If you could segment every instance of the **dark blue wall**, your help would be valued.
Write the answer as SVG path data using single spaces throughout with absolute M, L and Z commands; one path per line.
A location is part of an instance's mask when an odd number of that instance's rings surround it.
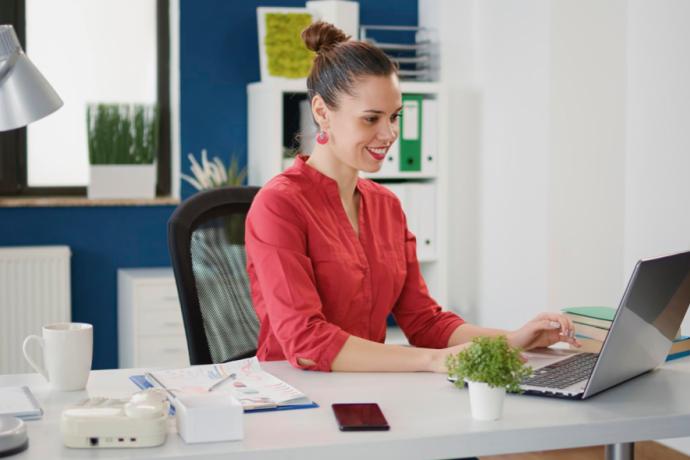
M 70 246 L 72 251 L 72 319 L 94 324 L 94 369 L 117 368 L 116 273 L 118 268 L 164 266 L 170 265 L 166 243 L 166 222 L 175 207 L 169 206 L 147 207 L 0 208 L 0 246 L 57 244 Z M 230 153 L 237 154 L 243 167 L 246 163 L 246 84 L 260 79 L 255 8 L 259 6 L 303 6 L 305 1 L 180 0 L 180 51 L 182 172 L 189 172 L 187 153 L 194 152 L 198 158 L 201 149 L 206 148 L 211 156 L 218 155 L 227 163 Z M 362 24 L 384 24 L 417 25 L 417 0 L 363 0 L 360 4 L 360 20 Z M 187 198 L 194 190 L 183 181 L 182 196 Z

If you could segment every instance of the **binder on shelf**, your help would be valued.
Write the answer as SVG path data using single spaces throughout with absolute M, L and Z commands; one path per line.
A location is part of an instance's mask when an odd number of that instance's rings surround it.
M 394 176 L 398 174 L 400 170 L 400 144 L 399 139 L 395 139 L 397 140 L 392 144 L 384 161 L 381 168 L 374 176 Z
M 416 189 L 414 194 L 416 203 L 416 209 L 419 228 L 419 233 L 417 233 L 417 251 L 418 259 L 423 261 L 436 260 L 436 186 L 433 184 L 415 184 L 414 188 Z
M 420 262 L 427 262 L 436 260 L 436 203 L 435 199 L 436 185 L 432 183 L 405 183 L 401 184 L 386 184 L 387 188 L 391 191 L 400 199 L 403 210 L 405 212 L 408 228 L 416 237 L 417 243 L 417 257 Z
M 436 99 L 424 98 L 422 104 L 422 128 L 421 151 L 421 169 L 422 173 L 430 175 L 435 175 L 437 171 L 438 145 L 438 102 Z
M 402 94 L 403 111 L 403 115 L 400 122 L 400 171 L 409 172 L 421 172 L 421 148 L 422 140 L 423 96 L 419 94 Z

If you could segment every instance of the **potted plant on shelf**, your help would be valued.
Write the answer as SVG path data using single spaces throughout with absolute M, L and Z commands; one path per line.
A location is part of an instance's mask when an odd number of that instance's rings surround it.
M 227 186 L 241 186 L 246 178 L 247 173 L 245 168 L 240 169 L 238 160 L 236 155 L 231 155 L 230 166 L 226 169 L 222 160 L 217 155 L 209 162 L 207 151 L 202 148 L 201 155 L 201 164 L 197 161 L 193 154 L 187 154 L 190 161 L 190 169 L 193 175 L 181 174 L 181 178 L 187 182 L 199 191 L 209 189 Z
M 87 111 L 87 124 L 90 176 L 88 191 L 88 198 L 154 198 L 156 181 L 156 160 L 158 145 L 159 116 L 157 105 L 129 104 L 99 104 L 88 104 Z
M 471 345 L 457 354 L 449 356 L 446 363 L 450 379 L 454 379 L 456 387 L 463 388 L 466 381 L 469 388 L 470 403 L 472 416 L 476 419 L 489 421 L 501 418 L 506 391 L 513 392 L 520 392 L 519 383 L 532 373 L 532 368 L 524 364 L 520 356 L 520 351 L 510 347 L 505 336 L 496 337 L 474 337 Z
M 185 174 L 181 174 L 181 178 L 187 182 L 199 191 L 225 187 L 238 187 L 242 186 L 246 178 L 247 174 L 246 168 L 240 168 L 238 158 L 234 154 L 230 156 L 230 166 L 226 169 L 225 165 L 221 159 L 216 156 L 210 161 L 206 150 L 202 148 L 201 155 L 201 162 L 197 161 L 193 154 L 188 154 L 192 176 Z M 224 238 L 230 244 L 244 245 L 244 228 L 245 216 L 241 214 L 233 214 L 228 216 L 225 225 L 225 233 Z

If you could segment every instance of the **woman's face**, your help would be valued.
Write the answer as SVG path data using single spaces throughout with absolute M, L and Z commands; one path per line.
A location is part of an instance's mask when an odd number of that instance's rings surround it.
M 336 158 L 341 162 L 354 169 L 367 172 L 375 172 L 380 169 L 390 147 L 397 138 L 399 130 L 399 116 L 402 109 L 402 100 L 397 76 L 393 74 L 385 77 L 370 76 L 360 79 L 353 88 L 353 95 L 343 94 L 339 97 L 337 110 L 328 110 L 328 123 L 329 145 Z

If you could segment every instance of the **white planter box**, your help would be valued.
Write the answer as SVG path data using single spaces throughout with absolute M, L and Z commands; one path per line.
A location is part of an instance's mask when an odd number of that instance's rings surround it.
M 154 164 L 134 165 L 90 165 L 90 178 L 88 188 L 88 198 L 93 199 L 120 198 L 140 198 L 151 199 L 155 197 L 156 174 L 157 171 L 155 162 Z
M 503 405 L 506 393 L 506 389 L 502 387 L 492 388 L 487 384 L 482 382 L 467 381 L 469 392 L 469 396 L 472 415 L 474 419 L 484 421 L 491 421 L 501 419 L 503 411 Z

